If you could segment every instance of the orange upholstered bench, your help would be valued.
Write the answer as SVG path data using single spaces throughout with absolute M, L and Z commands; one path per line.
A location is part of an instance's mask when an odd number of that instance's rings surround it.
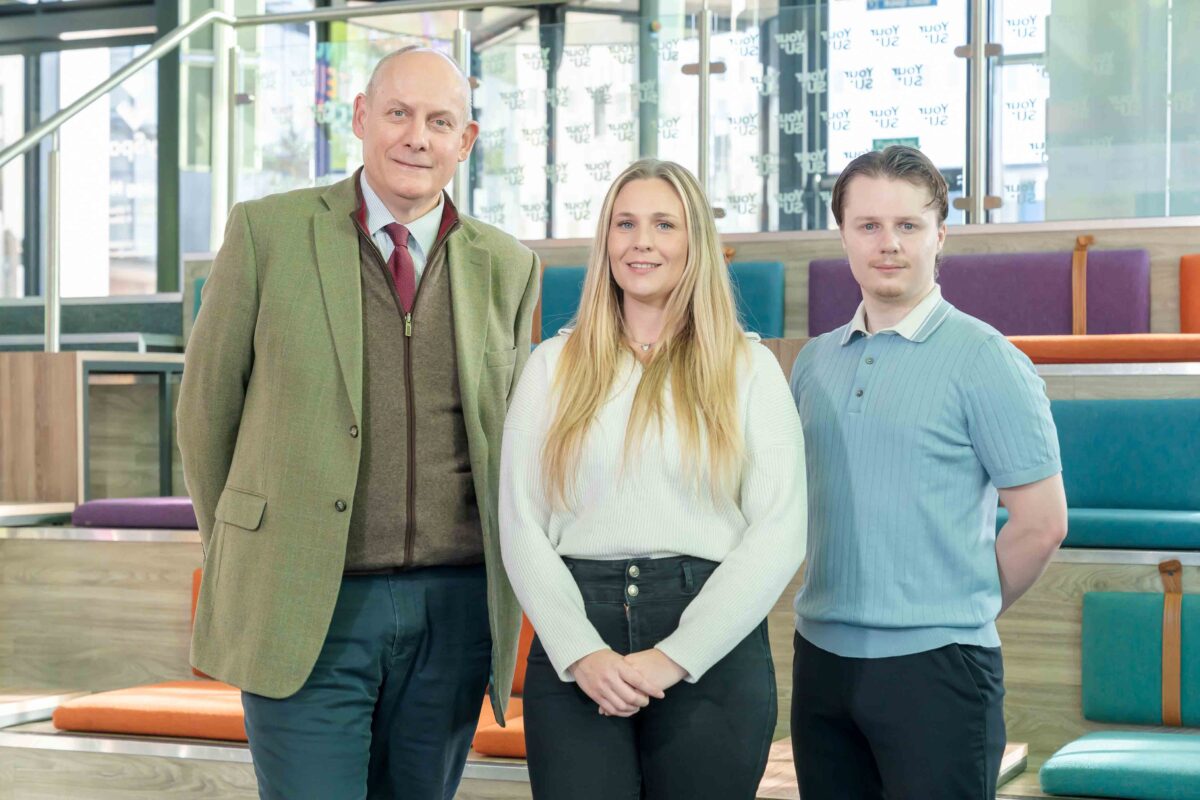
M 247 741 L 240 691 L 231 685 L 209 679 L 193 681 L 174 681 L 90 694 L 67 701 L 55 709 L 52 720 L 56 728 L 69 731 L 242 741 Z M 196 569 L 193 575 L 192 596 L 193 621 L 202 570 Z M 206 678 L 202 673 L 192 670 L 195 674 Z
M 227 684 L 209 680 L 169 682 L 110 691 L 79 697 L 61 705 L 53 712 L 53 724 L 60 730 L 170 737 L 246 741 L 243 712 L 239 690 Z
M 1200 333 L 1194 334 L 1117 334 L 1095 335 L 1009 336 L 1009 340 L 1036 364 L 1138 363 L 1155 362 L 1200 362 Z
M 473 742 L 473 748 L 478 754 L 501 757 L 524 758 L 526 754 L 523 720 L 523 704 L 520 696 L 523 692 L 527 661 L 534 633 L 528 619 L 524 618 L 521 632 L 512 688 L 512 696 L 505 714 L 506 727 L 501 727 L 495 718 L 489 698 L 484 698 L 479 722 Z

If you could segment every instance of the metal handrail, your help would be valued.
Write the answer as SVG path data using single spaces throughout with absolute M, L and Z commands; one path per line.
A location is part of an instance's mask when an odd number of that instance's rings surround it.
M 133 60 L 81 97 L 30 131 L 12 145 L 0 151 L 0 167 L 36 146 L 41 139 L 57 130 L 70 119 L 152 61 L 158 60 L 176 47 L 191 34 L 213 22 L 219 22 L 231 25 L 236 22 L 236 18 L 213 8 L 174 30 L 160 39 L 145 52 Z
M 321 22 L 409 13 L 476 10 L 492 7 L 527 6 L 560 3 L 564 0 L 427 0 L 423 2 L 407 2 L 403 0 L 394 0 L 368 6 L 333 8 L 239 17 L 213 9 L 178 27 L 157 41 L 146 51 L 67 107 L 63 109 L 24 135 L 13 144 L 0 151 L 0 167 L 33 148 L 43 138 L 58 129 L 67 121 L 150 62 L 162 58 L 193 33 L 213 23 L 220 23 L 235 28 L 296 22 Z
M 496 7 L 556 4 L 564 0 L 428 0 L 419 3 L 396 0 L 363 7 L 349 7 L 238 17 L 213 8 L 177 28 L 158 40 L 143 53 L 75 101 L 46 120 L 0 152 L 0 167 L 31 150 L 46 136 L 54 136 L 49 159 L 47 248 L 44 323 L 46 352 L 55 353 L 60 351 L 61 309 L 60 276 L 61 270 L 59 191 L 60 174 L 58 152 L 59 131 L 64 124 L 101 97 L 148 64 L 171 52 L 193 33 L 216 23 L 234 28 L 297 22 L 330 21 L 389 15 L 449 11 L 460 11 L 455 39 L 455 54 L 461 58 L 469 47 L 469 35 L 462 29 L 464 11 Z M 462 198 L 464 170 L 460 169 L 456 181 L 455 194 Z M 469 73 L 469 64 L 464 60 L 459 62 Z M 230 127 L 234 130 L 231 116 Z

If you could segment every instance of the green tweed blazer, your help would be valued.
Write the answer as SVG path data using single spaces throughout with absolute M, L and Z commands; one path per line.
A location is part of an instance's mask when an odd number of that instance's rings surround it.
M 206 556 L 193 633 L 191 661 L 197 669 L 248 691 L 276 699 L 294 694 L 307 679 L 326 637 L 341 582 L 362 441 L 357 435 L 362 410 L 363 350 L 359 239 L 352 217 L 357 203 L 355 176 L 328 187 L 298 190 L 236 205 L 203 292 L 203 303 L 188 344 L 176 419 L 185 480 L 194 503 Z M 508 398 L 529 355 L 532 323 L 540 282 L 538 257 L 508 234 L 464 215 L 446 243 L 462 406 L 483 532 L 492 641 L 492 703 L 500 720 L 511 688 L 521 613 L 500 559 L 497 510 L 501 439 Z

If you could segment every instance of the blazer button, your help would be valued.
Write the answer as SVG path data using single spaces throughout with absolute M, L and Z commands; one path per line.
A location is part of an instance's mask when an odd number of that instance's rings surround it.
M 335 508 L 338 512 L 342 512 L 346 511 L 347 505 L 344 500 L 338 499 L 335 503 Z
M 856 397 L 861 397 L 864 395 L 864 391 L 862 389 L 858 389 L 854 392 Z
M 359 435 L 359 429 L 357 425 L 352 425 L 349 430 L 349 435 L 353 438 L 357 438 Z

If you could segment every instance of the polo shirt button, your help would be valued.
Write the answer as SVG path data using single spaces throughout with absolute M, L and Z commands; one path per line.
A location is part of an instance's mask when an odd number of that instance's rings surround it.
M 635 597 L 639 594 L 639 590 L 637 585 L 631 585 L 627 587 L 627 594 L 631 597 Z
M 347 505 L 343 499 L 337 499 L 334 505 L 335 509 L 339 512 L 345 512 Z
M 855 389 L 855 396 L 858 397 L 862 397 L 864 393 L 865 392 L 861 389 L 857 389 L 856 391 Z
M 631 565 L 628 570 L 628 575 L 633 578 L 638 578 L 640 575 L 640 568 L 636 565 Z
M 357 438 L 359 434 L 359 429 L 357 425 L 352 425 L 349 430 L 349 435 L 353 438 Z
M 868 365 L 872 365 L 875 361 L 873 357 L 867 357 L 864 362 Z

